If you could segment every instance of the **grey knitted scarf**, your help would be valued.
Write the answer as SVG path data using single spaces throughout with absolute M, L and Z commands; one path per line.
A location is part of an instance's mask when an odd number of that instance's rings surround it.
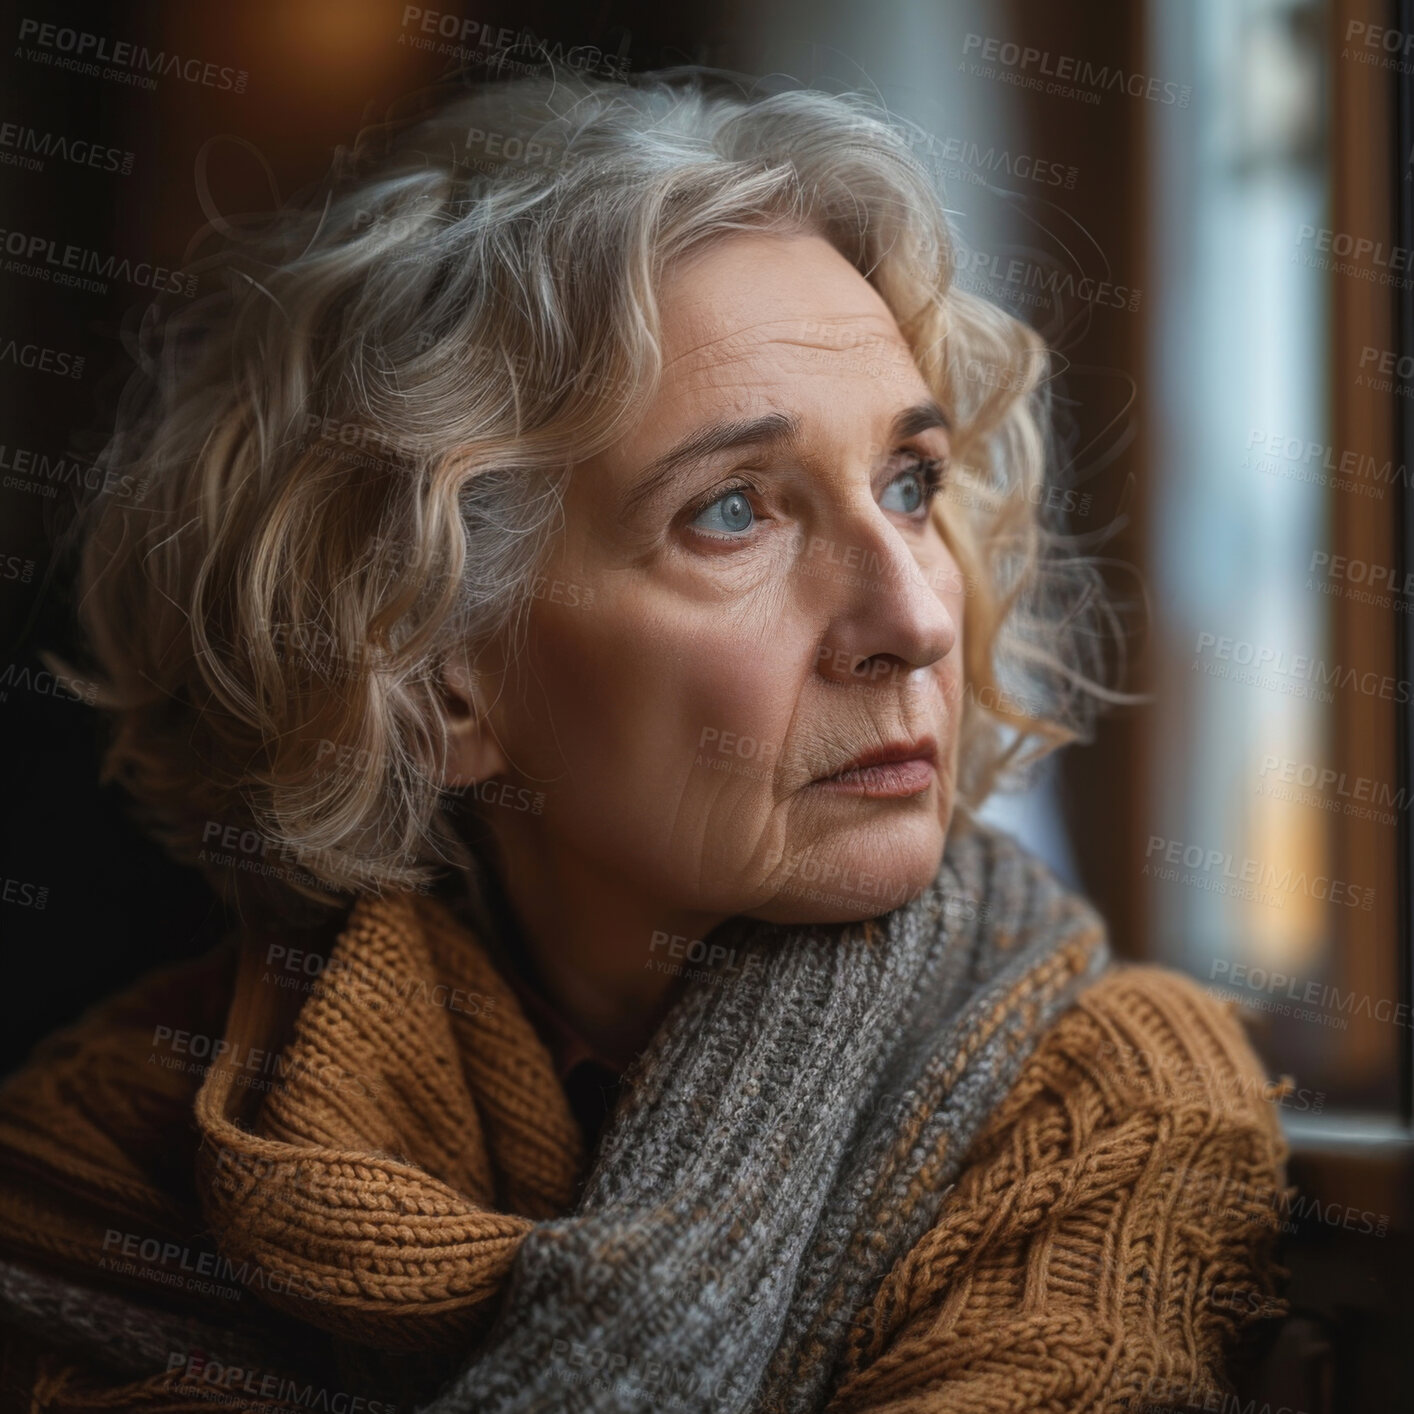
M 519 1249 L 503 1308 L 477 1352 L 424 1409 L 425 1414 L 525 1414 L 529 1411 L 759 1411 L 786 1414 L 822 1409 L 837 1379 L 850 1324 L 895 1264 L 934 1222 L 974 1136 L 1007 1092 L 1040 1035 L 1108 961 L 1104 927 L 1095 911 L 1009 836 L 988 826 L 957 822 L 935 881 L 921 897 L 885 916 L 880 939 L 859 925 L 788 927 L 734 920 L 711 937 L 724 948 L 687 987 L 628 1076 L 574 1215 L 538 1224 Z

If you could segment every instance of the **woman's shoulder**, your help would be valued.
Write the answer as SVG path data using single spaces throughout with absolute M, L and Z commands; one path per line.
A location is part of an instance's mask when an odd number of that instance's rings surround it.
M 1057 1382 L 1050 1392 L 1067 1407 L 1121 1409 L 1224 1390 L 1249 1348 L 1248 1327 L 1283 1314 L 1275 1239 L 1285 1190 L 1285 1149 L 1264 1071 L 1229 1006 L 1177 971 L 1150 965 L 1110 964 L 1046 1029 L 1005 1098 L 969 1149 L 935 1221 L 896 1265 L 858 1319 L 838 1409 L 902 1407 L 902 1396 L 979 1407 L 998 1389 L 1014 1390 L 1035 1377 L 1038 1346 Z
M 1285 1151 L 1275 1103 L 1291 1082 L 1271 1079 L 1245 1030 L 1233 1002 L 1212 993 L 1186 974 L 1161 965 L 1112 962 L 1047 1029 L 991 1127 L 992 1133 L 1017 1122 L 1038 1105 L 1083 1102 L 1092 1114 L 1108 1114 L 1112 1123 L 1128 1114 L 1179 1109 L 1195 1115 L 1207 1114 L 1265 1137 L 1279 1154 Z

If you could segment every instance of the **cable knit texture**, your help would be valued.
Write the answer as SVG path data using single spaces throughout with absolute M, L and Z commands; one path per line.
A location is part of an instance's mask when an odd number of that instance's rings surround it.
M 1099 1411 L 1196 1404 L 1227 1390 L 1255 1320 L 1280 1308 L 1272 1254 L 1285 1151 L 1262 1070 L 1230 1012 L 1177 973 L 1110 965 L 1099 917 L 1005 833 L 977 823 L 953 829 L 938 878 L 920 898 L 869 925 L 787 927 L 734 920 L 717 931 L 648 1048 L 625 1075 L 619 1103 L 589 1153 L 546 1048 L 466 919 L 441 901 L 413 896 L 361 899 L 322 954 L 249 933 L 197 962 L 159 972 L 48 1040 L 0 1094 L 0 1399 L 34 1411 L 335 1408 L 361 1396 L 367 1413 L 487 1411 Z

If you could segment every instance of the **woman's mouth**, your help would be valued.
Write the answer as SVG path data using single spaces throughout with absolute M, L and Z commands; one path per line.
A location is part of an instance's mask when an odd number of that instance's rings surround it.
M 890 798 L 915 796 L 927 790 L 936 779 L 936 746 L 932 738 L 924 738 L 916 742 L 897 744 L 863 753 L 840 771 L 812 782 L 814 787 L 836 793 L 854 794 L 874 798 Z

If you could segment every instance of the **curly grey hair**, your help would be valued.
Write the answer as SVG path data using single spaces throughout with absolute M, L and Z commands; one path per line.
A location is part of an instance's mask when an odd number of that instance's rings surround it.
M 236 231 L 210 266 L 226 273 L 225 288 L 157 324 L 101 460 L 113 488 L 89 507 L 81 525 L 80 620 L 114 730 L 104 766 L 140 803 L 147 824 L 180 859 L 201 862 L 207 844 L 258 839 L 260 867 L 208 871 L 221 891 L 332 906 L 363 890 L 425 886 L 440 866 L 472 860 L 438 780 L 446 743 L 439 671 L 453 657 L 523 628 L 539 566 L 560 522 L 563 482 L 576 463 L 613 444 L 641 418 L 661 369 L 655 292 L 672 261 L 735 230 L 809 230 L 829 240 L 881 293 L 954 428 L 951 485 L 934 510 L 968 584 L 958 804 L 974 809 L 1007 773 L 1086 733 L 1104 687 L 1096 621 L 1109 615 L 1093 565 L 1066 553 L 1038 510 L 1047 454 L 1047 358 L 1039 337 L 1003 310 L 951 284 L 958 252 L 937 186 L 912 155 L 908 133 L 870 98 L 797 89 L 755 95 L 691 67 L 616 80 L 536 76 L 459 92 L 359 136 L 319 186 L 257 230 Z M 299 868 L 270 867 L 271 849 Z

